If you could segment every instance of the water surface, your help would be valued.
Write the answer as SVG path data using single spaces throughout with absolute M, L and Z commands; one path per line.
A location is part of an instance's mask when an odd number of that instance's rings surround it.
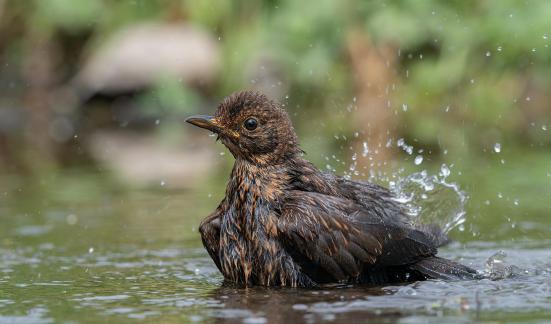
M 141 320 L 173 322 L 190 321 L 218 321 L 255 323 L 274 322 L 364 321 L 370 319 L 385 322 L 466 322 L 474 320 L 519 321 L 551 321 L 551 238 L 517 236 L 511 231 L 512 239 L 489 241 L 475 237 L 462 243 L 456 242 L 442 250 L 441 255 L 468 264 L 488 275 L 489 279 L 456 282 L 430 281 L 372 288 L 332 286 L 316 289 L 277 289 L 257 288 L 241 289 L 223 284 L 221 276 L 201 245 L 197 228 L 200 219 L 215 207 L 219 198 L 204 188 L 196 191 L 170 191 L 164 188 L 149 191 L 117 190 L 108 182 L 78 174 L 77 181 L 55 179 L 54 185 L 42 191 L 40 184 L 4 180 L 0 201 L 0 322 L 31 323 L 47 323 L 68 320 L 76 322 L 126 322 Z M 551 222 L 518 222 L 518 226 L 550 227 Z

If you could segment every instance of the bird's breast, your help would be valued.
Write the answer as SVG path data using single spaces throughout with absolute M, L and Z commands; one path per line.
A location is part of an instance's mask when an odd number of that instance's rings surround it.
M 268 285 L 286 283 L 290 285 L 296 282 L 297 270 L 290 256 L 286 253 L 278 239 L 278 232 L 277 228 L 279 204 L 287 180 L 283 173 L 276 169 L 271 170 L 263 169 L 236 161 L 226 192 L 226 203 L 221 225 L 220 244 L 220 261 L 222 269 L 226 278 L 238 283 Z

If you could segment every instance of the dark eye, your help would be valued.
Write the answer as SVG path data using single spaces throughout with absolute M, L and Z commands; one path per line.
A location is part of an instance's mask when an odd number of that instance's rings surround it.
M 251 131 L 257 128 L 258 124 L 257 120 L 253 118 L 249 118 L 244 122 L 244 126 L 246 129 Z

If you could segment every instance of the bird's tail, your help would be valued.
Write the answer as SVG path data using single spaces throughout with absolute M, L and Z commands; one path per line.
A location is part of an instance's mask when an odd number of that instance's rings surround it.
M 480 276 L 477 271 L 471 268 L 450 260 L 434 256 L 429 258 L 424 259 L 410 266 L 411 269 L 419 272 L 430 279 L 459 280 L 478 279 Z

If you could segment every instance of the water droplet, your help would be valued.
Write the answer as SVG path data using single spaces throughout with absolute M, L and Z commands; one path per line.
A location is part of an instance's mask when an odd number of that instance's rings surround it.
M 472 78 L 470 81 L 471 84 L 474 84 L 475 82 L 474 78 L 473 80 Z
M 402 109 L 405 113 L 408 109 L 408 105 L 404 103 L 403 105 L 402 103 Z
M 500 153 L 501 151 L 501 145 L 500 143 L 496 143 L 494 146 L 494 150 L 496 153 Z
M 369 149 L 367 143 L 368 142 L 363 142 L 363 147 L 362 156 L 365 157 L 369 154 Z
M 513 202 L 514 205 L 517 206 L 519 205 L 519 200 L 517 199 L 516 198 Z
M 220 157 L 221 156 L 224 156 L 225 155 L 225 151 L 223 151 L 219 152 Z
M 502 193 L 499 193 L 498 191 L 497 197 L 501 199 L 502 197 L 503 199 L 503 197 Z
M 545 34 L 541 37 L 545 40 L 547 40 L 549 38 L 548 34 Z
M 491 52 L 489 51 L 487 51 L 485 55 L 486 57 L 490 57 L 491 56 Z
M 451 172 L 449 168 L 446 164 L 442 164 L 440 170 L 440 175 L 445 178 L 449 176 Z
M 498 46 L 497 49 L 498 52 L 501 52 L 502 50 L 502 46 Z
M 352 160 L 355 161 L 357 160 L 357 155 L 355 152 L 352 156 Z
M 402 147 L 405 143 L 405 140 L 403 138 L 399 138 L 397 141 L 397 145 L 398 147 Z
M 423 161 L 423 156 L 419 155 L 415 157 L 414 162 L 415 165 L 420 165 Z
M 94 248 L 92 247 L 90 247 L 88 251 L 89 255 L 90 254 L 94 252 Z
M 528 96 L 524 99 L 527 101 L 531 101 L 531 97 Z
M 354 103 L 358 100 L 357 99 L 356 97 L 353 97 L 353 101 Z
M 541 128 L 543 131 L 547 131 L 548 129 L 548 127 L 546 125 L 542 125 Z
M 532 48 L 531 52 L 532 50 L 532 52 L 536 52 L 536 48 Z
M 165 184 L 166 184 L 164 180 L 160 182 L 160 186 L 165 186 Z
M 155 125 L 159 125 L 160 123 L 160 119 L 158 119 L 155 121 Z

